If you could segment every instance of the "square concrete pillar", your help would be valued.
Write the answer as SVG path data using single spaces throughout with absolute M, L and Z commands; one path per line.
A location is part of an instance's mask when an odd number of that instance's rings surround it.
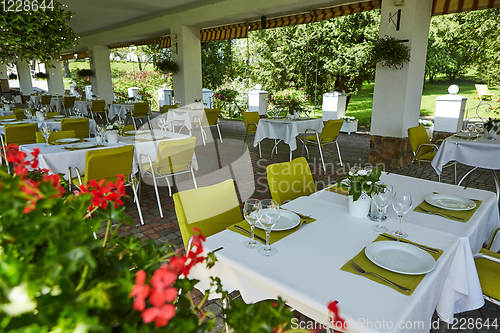
M 113 100 L 113 89 L 110 64 L 109 49 L 106 45 L 94 45 L 86 52 L 89 54 L 90 64 L 90 69 L 95 73 L 92 77 L 92 88 L 93 94 L 105 100 L 107 104 L 111 104 Z
M 53 95 L 56 94 L 64 95 L 64 86 L 61 61 L 53 59 L 50 64 L 46 66 L 47 77 L 47 81 L 49 93 Z
M 28 62 L 17 59 L 16 64 L 21 94 L 25 96 L 30 95 L 33 93 L 33 89 L 30 64 Z

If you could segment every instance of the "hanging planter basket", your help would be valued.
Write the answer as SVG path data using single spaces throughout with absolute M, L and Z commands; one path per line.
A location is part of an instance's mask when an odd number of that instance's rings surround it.
M 382 38 L 375 42 L 373 50 L 373 58 L 376 63 L 380 63 L 382 66 L 397 70 L 402 69 L 410 60 L 410 48 L 404 44 L 404 41 L 386 35 L 386 36 Z
M 77 72 L 77 76 L 80 78 L 90 77 L 94 75 L 94 72 L 92 70 L 88 69 L 79 69 Z
M 161 60 L 156 63 L 156 66 L 157 70 L 165 74 L 169 74 L 174 75 L 178 73 L 179 69 L 179 68 L 178 64 L 171 60 Z

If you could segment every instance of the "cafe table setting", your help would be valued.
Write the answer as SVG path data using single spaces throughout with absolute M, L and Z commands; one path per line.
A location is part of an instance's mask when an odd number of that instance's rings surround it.
M 271 155 L 277 147 L 278 143 L 282 141 L 288 145 L 290 150 L 290 160 L 292 160 L 292 152 L 297 149 L 297 144 L 296 140 L 297 136 L 309 129 L 315 130 L 320 133 L 324 125 L 322 119 L 318 118 L 300 118 L 296 119 L 278 118 L 265 118 L 260 120 L 255 134 L 254 147 L 258 146 L 261 141 L 265 139 L 276 139 L 278 140 L 273 148 Z
M 31 123 L 35 122 L 41 130 L 41 128 L 47 126 L 53 131 L 61 131 L 61 120 L 67 118 L 65 119 L 72 118 L 70 119 L 82 118 L 75 116 L 69 116 L 69 117 L 61 115 L 56 115 L 43 120 L 39 119 L 34 120 L 28 119 L 17 121 L 12 121 L 8 122 L 4 120 L 0 122 L 0 134 L 4 134 L 4 125 L 9 124 L 24 124 Z M 90 118 L 89 123 L 89 128 L 90 134 L 95 134 L 95 130 L 96 124 L 94 120 Z
M 316 220 L 295 226 L 293 231 L 272 243 L 278 254 L 266 257 L 243 245 L 249 238 L 248 232 L 235 231 L 234 225 L 219 233 L 208 237 L 204 246 L 207 251 L 221 248 L 216 254 L 218 261 L 211 270 L 193 269 L 191 275 L 200 280 L 198 288 L 203 291 L 209 284 L 208 276 L 219 276 L 225 290 L 239 290 L 245 302 L 255 302 L 280 296 L 292 307 L 319 323 L 325 323 L 326 307 L 330 301 L 338 301 L 340 313 L 350 325 L 349 332 L 428 332 L 434 310 L 443 321 L 451 322 L 455 313 L 480 308 L 484 302 L 472 256 L 490 236 L 493 229 L 500 226 L 499 217 L 494 193 L 475 189 L 470 189 L 398 175 L 382 174 L 381 181 L 392 185 L 395 191 L 407 191 L 411 193 L 414 207 L 405 214 L 400 227 L 392 208 L 388 208 L 384 225 L 390 230 L 401 228 L 409 237 L 400 240 L 386 233 L 380 234 L 371 229 L 377 224 L 366 217 L 353 217 L 347 209 L 347 197 L 342 193 L 321 190 L 307 197 L 300 197 L 283 205 L 282 209 L 300 214 L 298 219 L 305 217 Z M 414 210 L 423 202 L 437 200 L 442 203 L 451 202 L 449 194 L 481 201 L 466 222 Z M 492 245 L 492 251 L 500 250 L 500 240 Z M 362 270 L 381 275 L 361 274 Z M 435 194 L 449 195 L 440 200 Z M 460 204 L 468 201 L 456 198 Z M 272 230 L 270 234 L 283 232 Z M 450 210 L 451 216 L 458 211 Z M 234 221 L 241 226 L 244 222 Z M 356 265 L 362 268 L 356 271 Z
M 180 132 L 184 127 L 191 133 L 194 124 L 202 124 L 202 126 L 207 126 L 208 122 L 206 116 L 203 103 L 193 103 L 188 105 L 174 109 L 170 109 L 166 114 L 166 118 L 169 130 L 173 131 L 175 127 L 179 127 L 178 131 Z

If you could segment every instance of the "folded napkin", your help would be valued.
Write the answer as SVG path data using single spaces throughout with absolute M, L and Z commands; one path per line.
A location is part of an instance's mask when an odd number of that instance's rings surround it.
M 340 183 L 338 183 L 325 189 L 327 191 L 339 194 L 346 196 L 348 196 L 348 189 L 344 188 L 345 187 L 340 186 Z
M 481 206 L 482 202 L 481 200 L 476 200 L 472 200 L 476 203 L 476 207 L 474 209 L 462 211 L 455 211 L 439 208 L 435 206 L 428 204 L 425 200 L 416 207 L 415 207 L 414 211 L 420 213 L 427 214 L 431 214 L 425 212 L 418 209 L 420 207 L 428 211 L 439 212 L 450 215 L 450 217 L 442 215 L 439 215 L 448 219 L 460 222 L 467 222 L 473 215 L 477 209 Z M 455 219 L 451 217 L 451 216 L 455 216 L 460 219 Z
M 425 276 L 425 274 L 417 275 L 409 275 L 392 272 L 378 266 L 370 261 L 365 254 L 365 248 L 363 248 L 357 255 L 346 263 L 341 269 L 342 271 L 346 271 L 354 274 L 363 276 L 375 282 L 386 285 L 405 295 L 410 296 L 418 286 Z M 354 269 L 351 264 L 351 260 L 353 261 L 366 271 L 375 273 L 395 283 L 410 289 L 410 291 L 406 292 L 385 282 L 381 279 L 370 274 L 361 274 Z M 437 261 L 444 251 L 436 248 L 440 252 L 436 254 L 428 252 Z M 373 242 L 382 241 L 394 242 L 392 240 L 388 240 L 382 236 L 378 236 Z M 416 243 L 405 240 L 407 242 L 418 244 Z
M 276 242 L 284 238 L 298 230 L 304 222 L 309 224 L 317 220 L 310 218 L 301 218 L 300 224 L 294 228 L 288 230 L 280 231 L 276 231 L 272 230 L 270 234 L 269 244 Z M 250 226 L 246 220 L 242 220 L 244 221 L 239 222 L 227 228 L 227 229 L 238 233 L 245 236 L 250 237 L 250 235 L 242 231 L 235 228 L 235 225 L 237 225 L 242 228 L 250 232 L 251 230 Z M 265 240 L 266 238 L 266 234 L 264 230 L 256 227 L 255 226 L 254 231 L 255 235 L 260 237 Z M 255 238 L 255 240 L 259 241 L 264 244 L 266 242 Z

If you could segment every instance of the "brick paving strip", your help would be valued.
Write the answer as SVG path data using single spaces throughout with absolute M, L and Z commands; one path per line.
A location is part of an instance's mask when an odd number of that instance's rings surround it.
M 131 235 L 142 240 L 153 239 L 158 245 L 167 242 L 175 248 L 181 248 L 183 244 L 175 212 L 174 204 L 165 185 L 159 187 L 164 217 L 160 219 L 153 186 L 143 183 L 141 187 L 140 202 L 145 225 L 141 226 L 136 206 L 131 199 L 126 200 L 126 212 L 134 221 L 133 225 L 119 227 L 118 232 L 121 237 Z M 310 147 L 310 155 L 309 162 L 313 162 L 312 172 L 319 189 L 332 182 L 344 174 L 353 166 L 367 165 L 370 140 L 369 128 L 362 128 L 355 134 L 339 134 L 339 144 L 344 166 L 339 166 L 336 149 L 328 145 L 324 151 L 327 173 L 322 170 L 317 147 Z M 201 145 L 200 133 L 194 133 L 197 138 L 196 154 L 200 168 L 196 174 L 199 187 L 211 184 L 203 176 L 229 165 L 238 159 L 243 151 L 243 140 L 245 129 L 242 121 L 230 120 L 220 120 L 220 128 L 224 142 L 220 143 L 216 129 L 212 128 L 212 138 L 217 138 L 216 142 L 210 142 L 205 146 Z M 253 169 L 253 175 L 235 166 L 229 168 L 236 182 L 239 195 L 254 192 L 248 196 L 261 199 L 270 197 L 266 182 L 265 168 L 268 164 L 289 161 L 289 147 L 283 143 L 278 146 L 278 154 L 270 158 L 271 149 L 274 145 L 274 140 L 265 140 L 261 142 L 263 159 L 259 159 L 258 148 L 253 148 L 253 135 L 246 139 Z M 487 333 L 500 332 L 500 307 L 488 302 L 480 309 L 455 315 L 455 324 L 448 327 L 441 322 L 441 328 L 432 328 L 430 332 L 457 333 Z M 495 186 L 490 171 L 478 170 L 470 175 L 469 187 L 495 192 Z M 217 314 L 216 325 L 213 332 L 221 332 L 224 327 L 221 316 L 222 303 L 218 300 L 207 301 L 204 308 Z M 490 323 L 497 319 L 498 328 L 481 328 L 475 324 L 473 329 L 462 323 L 485 323 L 488 318 Z M 437 181 L 437 176 L 432 167 L 428 165 L 421 178 Z M 440 178 L 443 183 L 453 183 L 453 170 L 445 170 Z M 471 167 L 458 164 L 457 179 L 461 179 Z M 422 170 L 414 165 L 409 175 L 417 178 Z M 385 171 L 404 175 L 407 169 L 398 169 L 386 168 Z M 294 158 L 301 157 L 301 143 L 293 153 Z M 104 237 L 104 227 L 99 230 L 98 237 Z M 201 294 L 195 292 L 194 299 L 201 300 Z M 311 320 L 296 314 L 300 320 Z M 192 186 L 187 175 L 186 184 Z

